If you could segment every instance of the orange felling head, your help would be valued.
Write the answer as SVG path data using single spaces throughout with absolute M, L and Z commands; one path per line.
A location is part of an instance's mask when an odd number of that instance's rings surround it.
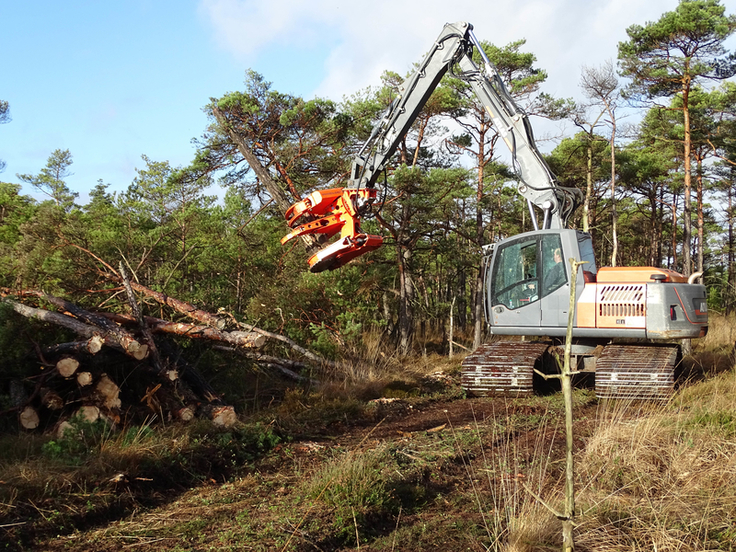
M 354 258 L 379 247 L 383 241 L 382 237 L 362 233 L 360 229 L 360 216 L 356 204 L 360 201 L 372 201 L 376 195 L 375 189 L 334 188 L 326 190 L 313 192 L 304 199 L 291 206 L 285 214 L 288 224 L 293 230 L 281 240 L 282 244 L 298 236 L 309 234 L 321 234 L 331 237 L 340 231 L 340 238 L 319 251 L 309 259 L 310 271 L 315 272 L 341 267 Z M 296 225 L 302 217 L 317 217 L 312 220 Z

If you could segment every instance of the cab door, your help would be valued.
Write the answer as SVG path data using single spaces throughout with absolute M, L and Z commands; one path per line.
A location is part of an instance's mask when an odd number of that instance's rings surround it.
M 566 258 L 570 256 L 570 252 L 565 252 L 558 233 L 549 233 L 540 236 L 540 262 L 542 277 L 542 290 L 540 303 L 541 313 L 541 326 L 547 328 L 555 328 L 566 327 L 568 320 L 569 302 L 569 273 L 570 267 Z
M 507 327 L 539 327 L 541 322 L 540 293 L 542 283 L 539 272 L 540 260 L 540 253 L 538 236 L 533 235 L 526 237 L 517 237 L 497 244 L 490 269 L 490 283 L 487 287 L 486 300 L 490 306 L 487 312 L 491 326 Z

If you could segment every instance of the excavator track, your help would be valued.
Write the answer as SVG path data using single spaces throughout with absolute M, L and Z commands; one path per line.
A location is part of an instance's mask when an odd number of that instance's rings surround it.
M 507 340 L 484 344 L 466 357 L 462 363 L 461 385 L 468 393 L 478 396 L 507 396 L 518 397 L 532 395 L 534 390 L 533 385 L 534 368 L 543 371 L 543 357 L 551 343 L 514 341 Z
M 679 358 L 679 347 L 675 345 L 607 345 L 596 362 L 595 379 L 595 390 L 597 397 L 605 399 L 667 400 L 674 392 L 674 371 Z

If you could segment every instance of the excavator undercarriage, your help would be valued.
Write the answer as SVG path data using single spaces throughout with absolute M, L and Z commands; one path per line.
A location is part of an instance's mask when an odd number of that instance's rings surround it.
M 572 355 L 572 362 L 578 374 L 595 373 L 595 395 L 601 399 L 666 400 L 674 393 L 675 371 L 681 358 L 680 347 L 673 344 L 610 344 L 605 346 L 591 347 L 588 352 Z M 562 349 L 549 341 L 521 341 L 507 338 L 482 345 L 462 361 L 462 387 L 473 396 L 505 396 L 518 397 L 532 395 L 541 384 L 544 375 L 558 373 L 557 362 L 562 362 Z
M 533 381 L 535 369 L 543 373 L 551 343 L 547 342 L 526 342 L 503 340 L 482 345 L 462 361 L 461 386 L 470 393 L 481 396 L 507 396 L 516 397 L 532 395 L 534 391 Z

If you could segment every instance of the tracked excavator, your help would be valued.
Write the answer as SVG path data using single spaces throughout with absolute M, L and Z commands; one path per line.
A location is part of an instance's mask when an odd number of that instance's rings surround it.
M 516 104 L 474 34 L 470 23 L 447 24 L 416 71 L 402 83 L 398 94 L 353 160 L 348 187 L 315 191 L 288 209 L 286 217 L 291 230 L 281 243 L 305 234 L 340 235 L 308 260 L 311 272 L 335 269 L 383 244 L 381 237 L 362 232 L 360 221 L 375 208 L 378 178 L 436 86 L 448 71 L 468 84 L 485 107 L 495 127 L 510 150 L 519 194 L 527 200 L 534 229 L 484 247 L 485 288 L 485 313 L 491 339 L 465 358 L 462 364 L 462 385 L 470 394 L 522 396 L 534 393 L 536 375 L 556 371 L 555 350 L 566 338 L 571 280 L 576 279 L 576 299 L 571 348 L 579 371 L 595 373 L 595 391 L 600 398 L 665 399 L 673 392 L 675 370 L 681 355 L 679 340 L 705 336 L 708 324 L 705 286 L 670 270 L 653 267 L 597 268 L 590 234 L 567 228 L 570 217 L 583 199 L 581 190 L 560 186 L 537 149 L 528 117 Z M 586 262 L 572 275 L 569 259 Z M 480 66 L 472 60 L 475 48 L 482 59 Z

